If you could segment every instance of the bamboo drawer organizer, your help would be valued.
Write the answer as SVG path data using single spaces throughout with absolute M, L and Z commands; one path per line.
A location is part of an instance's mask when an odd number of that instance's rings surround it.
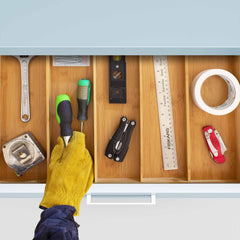
M 189 57 L 179 56 L 168 57 L 168 61 L 176 141 L 178 162 L 178 170 L 164 171 L 162 161 L 160 135 L 153 63 L 151 56 L 126 56 L 127 80 L 127 104 L 109 104 L 108 86 L 109 76 L 108 57 L 104 56 L 91 57 L 91 65 L 87 67 L 53 67 L 51 57 L 37 56 L 31 60 L 29 68 L 31 119 L 28 123 L 23 123 L 20 119 L 21 98 L 20 85 L 20 64 L 16 58 L 9 56 L 1 56 L 1 83 L 1 145 L 13 138 L 26 132 L 31 131 L 46 151 L 47 159 L 27 172 L 21 177 L 17 177 L 12 169 L 7 166 L 3 158 L 2 151 L 0 157 L 0 182 L 45 182 L 50 155 L 52 149 L 60 133 L 60 128 L 56 121 L 55 110 L 55 104 L 56 96 L 64 93 L 70 95 L 73 111 L 73 122 L 72 126 L 74 130 L 80 130 L 80 125 L 77 119 L 77 83 L 80 78 L 88 78 L 92 83 L 91 99 L 88 111 L 88 120 L 84 125 L 84 131 L 86 135 L 86 145 L 94 159 L 95 183 L 119 183 L 144 182 L 150 183 L 183 182 L 240 182 L 240 140 L 240 107 L 230 114 L 223 116 L 213 116 L 204 112 L 195 106 L 190 95 L 190 85 L 192 80 L 200 71 L 211 68 L 220 68 L 230 71 L 240 80 L 240 56 L 193 56 Z M 134 130 L 127 155 L 123 163 L 118 163 L 105 157 L 104 153 L 108 142 L 118 125 L 123 114 L 129 119 L 135 119 L 137 124 Z M 202 129 L 206 125 L 211 125 L 219 131 L 228 149 L 225 155 L 227 161 L 223 164 L 217 164 L 211 159 L 203 136 Z M 224 81 L 219 81 L 218 77 L 212 77 L 204 84 L 202 92 L 205 100 L 209 105 L 219 105 L 227 96 L 227 88 Z

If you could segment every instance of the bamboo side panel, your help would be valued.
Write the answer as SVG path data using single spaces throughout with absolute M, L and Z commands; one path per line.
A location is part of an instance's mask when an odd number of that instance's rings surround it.
M 236 137 L 235 141 L 236 153 L 236 170 L 235 168 L 237 180 L 239 183 L 240 179 L 240 124 L 239 126 L 240 118 L 240 108 L 238 105 L 238 107 L 235 111 L 235 127 Z M 234 64 L 234 74 L 237 78 L 239 82 L 240 80 L 240 56 L 235 56 L 234 58 L 233 56 Z

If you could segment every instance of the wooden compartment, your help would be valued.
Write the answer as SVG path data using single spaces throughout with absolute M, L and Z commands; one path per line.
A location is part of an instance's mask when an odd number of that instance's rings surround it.
M 178 170 L 163 170 L 162 152 L 161 147 L 160 133 L 157 101 L 153 60 L 153 57 L 140 57 L 140 86 L 141 126 L 141 182 L 172 182 L 187 181 L 188 176 L 187 171 L 187 160 L 186 113 L 185 81 L 185 61 L 184 57 L 168 57 L 168 63 L 169 77 L 172 100 L 172 105 L 174 122 L 176 145 L 177 148 Z
M 90 67 L 53 67 L 52 62 L 50 57 L 34 57 L 31 61 L 29 65 L 30 103 L 31 113 L 31 118 L 29 122 L 23 123 L 20 118 L 21 100 L 21 92 L 20 65 L 17 59 L 13 57 L 7 57 L 3 56 L 1 59 L 1 146 L 11 139 L 28 131 L 32 132 L 35 137 L 46 151 L 46 160 L 29 170 L 20 177 L 17 177 L 13 170 L 6 165 L 1 152 L 0 161 L 0 181 L 9 182 L 46 182 L 47 169 L 51 150 L 56 143 L 57 138 L 60 134 L 60 127 L 56 120 L 55 107 L 57 94 L 68 94 L 71 100 L 73 111 L 73 121 L 72 126 L 73 130 L 80 130 L 80 125 L 77 119 L 77 87 L 78 81 L 82 78 L 86 78 L 92 81 L 92 58 Z M 93 157 L 93 101 L 89 103 L 88 116 L 89 118 L 84 125 L 84 131 L 86 134 L 86 145 Z
M 189 154 L 189 168 L 191 172 L 191 182 L 236 182 L 239 178 L 239 126 L 239 107 L 231 113 L 223 116 L 215 116 L 207 113 L 199 109 L 194 103 L 190 95 L 189 108 L 189 124 L 188 129 L 190 136 L 188 148 Z M 191 82 L 198 73 L 204 70 L 212 68 L 220 68 L 229 71 L 239 79 L 240 76 L 239 71 L 239 66 L 240 64 L 239 57 L 227 56 L 198 56 L 193 57 L 188 57 L 186 62 L 187 68 L 186 76 L 188 76 L 186 80 L 187 89 L 189 89 Z M 202 128 L 207 125 L 211 125 L 218 130 L 227 148 L 225 155 L 226 161 L 224 164 L 218 164 L 213 161 L 210 156 L 203 137 Z M 202 95 L 207 104 L 211 106 L 221 105 L 227 97 L 227 87 L 224 81 L 215 76 L 213 76 L 205 82 L 202 88 Z
M 76 131 L 80 131 L 80 123 L 77 119 L 77 96 L 78 80 L 85 78 L 90 80 L 92 86 L 93 66 L 91 57 L 90 66 L 71 66 L 73 67 L 65 66 L 53 66 L 51 62 L 50 67 L 50 104 L 49 102 L 50 108 L 50 134 L 51 138 L 50 142 L 51 150 L 55 146 L 57 138 L 60 134 L 60 127 L 56 119 L 56 97 L 60 94 L 67 94 L 70 98 L 72 107 L 73 115 L 72 129 Z M 88 120 L 84 122 L 83 130 L 86 136 L 86 146 L 93 157 L 93 138 L 94 134 L 93 127 L 93 92 L 91 87 L 91 100 L 88 107 Z
M 240 132 L 238 124 L 240 115 L 240 111 L 239 107 L 233 112 L 224 116 L 213 116 L 199 109 L 193 102 L 190 91 L 190 85 L 196 75 L 201 71 L 212 68 L 218 68 L 227 70 L 234 74 L 239 80 L 240 76 L 240 58 L 232 56 L 194 56 L 188 57 L 176 56 L 170 56 L 168 60 L 169 73 L 175 131 L 177 154 L 179 169 L 175 170 L 164 171 L 162 167 L 162 161 L 157 106 L 156 92 L 154 78 L 154 71 L 152 57 L 141 57 L 140 64 L 140 79 L 141 133 L 141 182 L 209 182 L 239 182 L 239 140 Z M 202 128 L 207 125 L 211 125 L 218 130 L 222 137 L 227 148 L 225 155 L 227 161 L 223 164 L 217 164 L 211 158 L 203 136 Z M 207 104 L 214 106 L 221 104 L 227 97 L 227 86 L 223 80 L 219 81 L 219 77 L 215 76 L 205 82 L 202 89 L 202 95 Z
M 135 182 L 140 180 L 140 110 L 139 87 L 139 58 L 130 56 L 126 58 L 127 93 L 127 104 L 109 104 L 109 57 L 96 57 L 94 64 L 94 127 L 95 139 L 94 143 L 95 153 L 95 182 Z M 128 152 L 123 162 L 119 163 L 109 159 L 104 154 L 108 143 L 118 126 L 122 116 L 126 116 L 130 120 L 135 120 L 137 124 L 133 132 Z
M 34 57 L 31 61 L 29 68 L 30 100 L 31 117 L 30 121 L 26 123 L 22 122 L 20 118 L 21 114 L 21 80 L 20 63 L 15 57 L 7 56 L 3 56 L 1 59 L 1 146 L 10 140 L 28 131 L 32 132 L 32 133 L 47 152 L 48 145 L 47 108 L 47 102 L 46 91 L 47 87 L 46 80 L 46 57 Z M 39 182 L 45 182 L 47 171 L 47 161 L 42 162 L 25 173 L 24 173 L 22 177 L 17 177 L 13 169 L 9 168 L 6 164 L 3 158 L 2 152 L 1 150 L 0 161 L 0 181 L 7 182 L 26 182 L 30 181 Z
M 193 79 L 200 71 L 211 68 L 220 68 L 230 71 L 240 80 L 240 57 L 236 56 L 168 56 L 168 62 L 177 152 L 178 164 L 178 170 L 163 171 L 160 134 L 154 73 L 153 61 L 151 56 L 126 56 L 127 84 L 127 104 L 109 104 L 109 58 L 105 56 L 91 57 L 91 65 L 87 67 L 53 67 L 51 57 L 39 56 L 32 59 L 30 63 L 30 90 L 31 120 L 27 123 L 23 123 L 20 118 L 21 98 L 20 93 L 20 64 L 16 58 L 8 56 L 2 56 L 0 65 L 1 93 L 1 146 L 11 139 L 28 131 L 32 132 L 47 153 L 47 159 L 27 172 L 21 177 L 17 177 L 12 169 L 7 166 L 1 152 L 0 159 L 0 182 L 45 182 L 50 154 L 60 133 L 60 128 L 56 120 L 55 111 L 55 104 L 56 96 L 60 94 L 69 94 L 73 110 L 73 130 L 80 130 L 80 125 L 77 119 L 77 84 L 79 79 L 88 78 L 92 83 L 91 99 L 88 110 L 88 120 L 84 124 L 84 131 L 86 135 L 86 145 L 94 159 L 95 183 L 135 183 L 198 182 L 240 182 L 239 164 L 240 150 L 239 144 L 240 138 L 240 106 L 233 112 L 225 116 L 213 116 L 202 111 L 193 103 L 190 91 L 190 85 Z M 137 124 L 133 132 L 128 153 L 122 163 L 118 163 L 105 157 L 104 153 L 108 142 L 119 124 L 120 118 L 125 115 L 129 120 L 135 120 Z M 223 164 L 217 164 L 211 159 L 203 136 L 202 129 L 206 125 L 213 125 L 220 133 L 228 149 L 225 155 L 227 161 Z M 223 81 L 219 81 L 218 77 L 212 77 L 204 84 L 202 92 L 207 103 L 211 105 L 219 105 L 227 96 L 227 87 Z

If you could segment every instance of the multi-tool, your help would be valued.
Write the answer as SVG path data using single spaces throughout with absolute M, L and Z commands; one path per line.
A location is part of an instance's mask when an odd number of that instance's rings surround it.
M 133 120 L 129 122 L 125 116 L 123 116 L 120 121 L 119 127 L 118 128 L 112 137 L 108 144 L 105 154 L 105 156 L 117 162 L 122 162 L 124 159 L 127 153 L 129 146 L 132 133 L 133 130 L 136 124 L 137 123 Z

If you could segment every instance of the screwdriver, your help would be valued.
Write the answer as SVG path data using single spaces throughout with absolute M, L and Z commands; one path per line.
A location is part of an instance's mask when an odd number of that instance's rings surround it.
M 61 135 L 65 143 L 65 146 L 67 146 L 70 139 L 73 134 L 72 128 L 71 125 L 73 116 L 70 98 L 69 97 L 69 96 L 64 94 L 62 95 L 57 96 L 56 101 L 56 116 L 57 120 L 60 125 L 60 129 Z
M 83 132 L 83 124 L 87 119 L 87 113 L 88 105 L 90 101 L 90 97 L 91 85 L 90 81 L 86 79 L 81 79 L 80 81 L 79 79 L 78 86 L 77 96 L 78 106 L 78 114 L 77 119 L 80 121 L 81 125 L 81 132 Z

